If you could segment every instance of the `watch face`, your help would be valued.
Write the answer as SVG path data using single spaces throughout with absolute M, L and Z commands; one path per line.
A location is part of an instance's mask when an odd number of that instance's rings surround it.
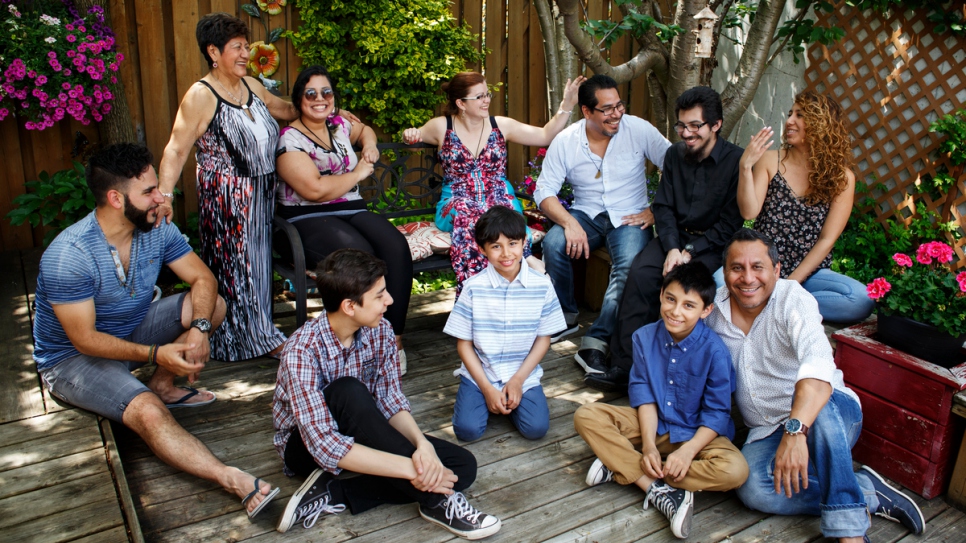
M 197 328 L 203 332 L 210 332 L 211 328 L 211 322 L 205 319 L 197 319 L 191 323 L 191 327 Z
M 797 419 L 789 419 L 785 424 L 785 431 L 791 434 L 800 433 L 802 428 L 802 423 Z

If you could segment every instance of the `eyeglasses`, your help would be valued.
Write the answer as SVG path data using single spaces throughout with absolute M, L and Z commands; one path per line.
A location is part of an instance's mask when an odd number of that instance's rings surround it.
M 686 131 L 690 133 L 696 133 L 704 126 L 709 123 L 705 122 L 697 123 L 699 122 L 684 123 L 679 121 L 673 125 L 674 128 L 679 135 Z
M 488 100 L 492 99 L 492 92 L 487 92 L 487 93 L 476 95 L 478 96 L 465 98 L 461 99 L 464 101 L 481 100 Z
M 303 95 L 307 100 L 313 101 L 320 97 L 324 99 L 331 99 L 334 95 L 334 91 L 330 88 L 323 88 L 318 90 L 311 88 L 305 90 Z
M 620 113 L 624 113 L 626 109 L 626 104 L 622 101 L 620 101 L 616 104 L 611 106 L 607 106 L 603 108 L 598 108 L 596 107 L 593 109 L 607 116 L 613 115 L 615 111 Z

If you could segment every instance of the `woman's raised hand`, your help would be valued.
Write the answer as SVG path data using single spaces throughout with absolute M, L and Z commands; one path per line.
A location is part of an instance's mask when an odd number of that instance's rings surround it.
M 744 151 L 740 160 L 739 168 L 743 169 L 751 169 L 771 146 L 774 142 L 773 138 L 773 129 L 770 127 L 764 127 L 752 137 L 749 144 Z
M 572 110 L 577 101 L 577 97 L 578 89 L 582 83 L 586 81 L 585 77 L 581 75 L 576 78 L 572 81 L 568 79 L 565 85 L 564 94 L 561 106 L 566 110 Z
M 365 159 L 358 162 L 356 166 L 352 172 L 358 175 L 358 182 L 360 182 L 371 176 L 374 170 L 374 164 Z
M 420 129 L 413 127 L 406 129 L 403 133 L 403 139 L 404 143 L 408 144 L 412 144 L 422 142 L 422 137 Z

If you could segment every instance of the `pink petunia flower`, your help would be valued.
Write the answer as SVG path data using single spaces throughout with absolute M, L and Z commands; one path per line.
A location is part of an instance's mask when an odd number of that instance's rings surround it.
M 917 249 L 916 254 L 916 260 L 921 264 L 927 265 L 932 264 L 933 260 L 932 256 L 929 253 L 927 244 L 923 244 Z
M 867 285 L 867 293 L 870 298 L 874 300 L 878 300 L 886 295 L 891 289 L 891 284 L 882 277 L 877 278 Z
M 912 267 L 913 263 L 910 257 L 902 253 L 897 253 L 893 255 L 893 259 L 898 266 L 905 267 Z

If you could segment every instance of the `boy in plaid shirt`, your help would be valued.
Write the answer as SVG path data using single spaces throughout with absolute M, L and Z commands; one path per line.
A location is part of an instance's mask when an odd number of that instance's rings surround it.
M 333 252 L 318 266 L 317 281 L 325 310 L 290 337 L 281 353 L 273 411 L 276 449 L 283 458 L 286 473 L 308 478 L 292 497 L 276 529 L 283 532 L 299 521 L 309 529 L 321 515 L 343 512 L 347 507 L 354 515 L 384 503 L 418 503 L 421 516 L 467 539 L 481 539 L 500 530 L 501 520 L 472 508 L 461 492 L 476 480 L 476 458 L 464 448 L 422 433 L 410 413 L 410 405 L 401 391 L 397 350 L 391 326 L 382 316 L 393 300 L 386 290 L 384 262 L 367 253 L 349 248 Z M 334 479 L 343 468 L 361 475 L 351 479 Z

